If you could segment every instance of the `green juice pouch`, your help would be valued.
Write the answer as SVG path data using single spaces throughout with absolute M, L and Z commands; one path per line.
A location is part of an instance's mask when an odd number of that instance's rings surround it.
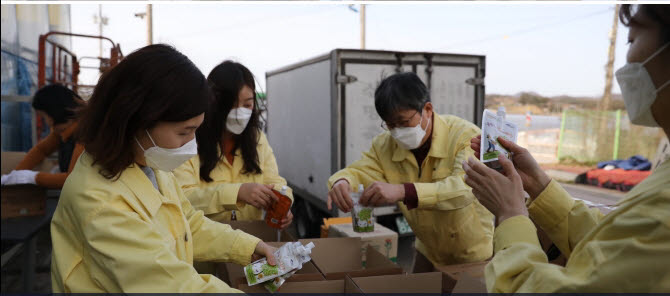
M 249 286 L 255 285 L 261 283 L 267 282 L 301 268 L 304 258 L 308 258 L 311 253 L 311 249 L 315 246 L 311 242 L 305 246 L 303 246 L 298 242 L 290 242 L 285 244 L 275 251 L 274 255 L 277 261 L 277 265 L 273 266 L 268 263 L 266 258 L 260 259 L 244 267 L 244 272 Z
M 352 213 L 352 224 L 354 232 L 373 232 L 375 223 L 374 218 L 374 213 L 372 207 L 365 207 L 359 204 L 360 198 L 364 190 L 363 184 L 359 184 L 358 191 L 351 193 L 351 197 L 354 204 L 354 207 Z
M 480 159 L 482 163 L 492 168 L 500 171 L 502 168 L 498 160 L 499 155 L 504 154 L 508 159 L 512 159 L 510 153 L 498 142 L 498 138 L 501 137 L 509 141 L 516 143 L 517 140 L 518 128 L 516 124 L 505 119 L 506 116 L 504 107 L 500 107 L 497 113 L 487 110 L 484 111 L 482 122 L 482 133 L 480 149 Z

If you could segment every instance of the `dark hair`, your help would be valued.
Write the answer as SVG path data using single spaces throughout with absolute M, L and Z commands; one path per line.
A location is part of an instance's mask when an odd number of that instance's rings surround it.
M 120 63 L 103 74 L 100 78 L 86 107 L 82 112 L 79 127 L 79 139 L 94 160 L 93 164 L 99 164 L 102 168 L 99 172 L 108 179 L 118 178 L 123 170 L 132 164 L 135 159 L 133 145 L 137 145 L 135 138 L 137 132 L 153 127 L 157 123 L 162 121 L 173 122 L 185 121 L 206 112 L 213 97 L 204 76 L 187 57 L 170 46 L 161 44 L 145 46 L 125 57 Z
M 252 73 L 242 64 L 231 61 L 225 61 L 212 69 L 207 78 L 214 94 L 215 100 L 212 107 L 206 114 L 204 123 L 196 132 L 198 144 L 198 151 L 201 163 L 200 170 L 200 175 L 203 180 L 211 183 L 210 173 L 224 157 L 224 148 L 218 149 L 219 145 L 223 145 L 221 140 L 226 129 L 226 120 L 229 113 L 239 98 L 239 93 L 245 85 L 251 88 L 254 94 L 254 105 L 250 121 L 242 133 L 236 136 L 235 147 L 231 147 L 234 151 L 239 147 L 244 161 L 243 174 L 261 174 L 262 170 L 259 163 L 257 147 L 261 130 L 261 124 L 259 118 L 259 111 L 254 78 Z
M 670 5 L 650 5 L 648 4 L 634 5 L 639 9 L 635 10 L 633 4 L 623 4 L 620 9 L 619 14 L 620 21 L 626 26 L 630 26 L 631 24 L 636 22 L 634 14 L 641 13 L 660 25 L 661 30 L 661 34 L 659 37 L 663 43 L 670 42 Z
M 415 73 L 409 72 L 405 72 L 392 75 L 381 81 L 375 92 L 375 107 L 380 117 L 385 121 L 391 121 L 396 119 L 392 117 L 399 111 L 404 110 L 414 110 L 421 111 L 425 104 L 430 101 L 430 97 L 429 92 L 426 86 Z
M 65 123 L 69 120 L 75 118 L 75 112 L 82 105 L 83 101 L 77 94 L 67 87 L 60 84 L 53 84 L 42 87 L 38 90 L 33 97 L 32 107 L 37 110 L 44 112 L 52 118 L 55 124 L 60 124 Z

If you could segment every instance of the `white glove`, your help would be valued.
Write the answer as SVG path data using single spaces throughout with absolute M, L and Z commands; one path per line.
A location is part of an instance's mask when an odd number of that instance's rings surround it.
M 2 185 L 26 184 L 36 184 L 36 176 L 38 172 L 30 170 L 14 170 L 7 175 L 3 177 Z
M 5 174 L 7 175 L 2 175 L 1 180 L 1 185 L 5 185 L 7 178 L 8 180 L 9 174 Z

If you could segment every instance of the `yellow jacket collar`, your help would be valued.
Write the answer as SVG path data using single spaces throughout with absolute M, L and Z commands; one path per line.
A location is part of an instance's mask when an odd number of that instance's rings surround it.
M 119 180 L 127 186 L 135 195 L 145 208 L 152 217 L 162 205 L 162 197 L 160 193 L 153 185 L 146 175 L 139 167 L 137 164 L 133 164 L 122 172 Z M 157 183 L 160 187 L 161 183 L 158 181 L 159 172 L 156 172 Z
M 433 112 L 432 121 L 433 126 L 431 138 L 431 147 L 427 156 L 435 158 L 443 158 L 447 157 L 446 152 L 447 150 L 445 146 L 447 142 L 446 137 L 448 133 L 448 126 L 445 120 L 437 113 Z M 393 161 L 397 162 L 405 160 L 411 153 L 409 150 L 401 148 L 393 138 L 394 144 L 394 150 L 392 158 Z

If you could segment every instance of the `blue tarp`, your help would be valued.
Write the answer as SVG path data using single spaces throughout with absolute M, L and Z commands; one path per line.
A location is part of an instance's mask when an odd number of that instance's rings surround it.
M 651 169 L 651 163 L 645 158 L 639 155 L 635 155 L 626 160 L 614 160 L 602 162 L 598 163 L 598 168 L 601 169 L 609 165 L 612 165 L 618 168 L 626 170 L 634 170 L 647 171 Z

